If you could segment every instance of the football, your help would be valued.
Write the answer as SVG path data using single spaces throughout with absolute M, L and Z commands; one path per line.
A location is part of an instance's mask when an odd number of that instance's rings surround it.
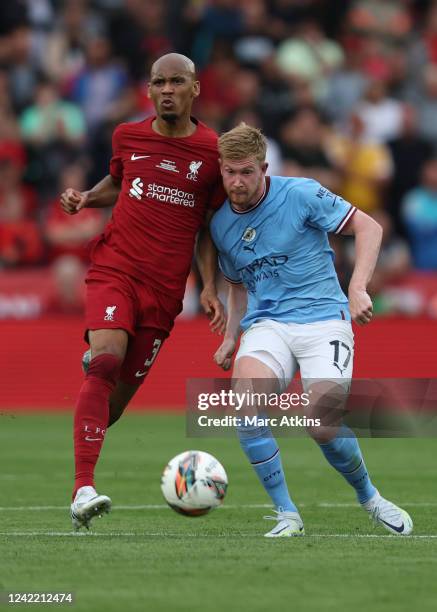
M 227 476 L 224 468 L 216 458 L 205 452 L 192 450 L 183 452 L 170 460 L 163 473 L 161 480 L 161 487 L 164 498 L 171 508 L 181 514 L 188 516 L 201 516 L 222 504 L 227 490 L 228 482 Z

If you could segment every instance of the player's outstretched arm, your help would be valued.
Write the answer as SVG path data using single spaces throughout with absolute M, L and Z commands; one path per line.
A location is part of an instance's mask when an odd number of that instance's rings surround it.
M 121 186 L 121 182 L 115 179 L 110 175 L 106 176 L 90 190 L 81 192 L 74 189 L 69 188 L 61 194 L 60 199 L 61 206 L 65 213 L 72 215 L 77 214 L 82 208 L 99 208 L 110 207 L 114 205 L 120 192 Z
M 348 295 L 350 311 L 352 320 L 361 325 L 369 323 L 373 315 L 373 307 L 371 299 L 367 292 L 367 287 L 373 274 L 377 261 L 381 243 L 383 231 L 381 226 L 370 217 L 358 209 L 345 229 L 342 233 L 355 236 L 355 264 L 349 287 Z
M 217 251 L 211 237 L 208 226 L 210 217 L 213 215 L 208 215 L 206 225 L 201 227 L 197 238 L 196 251 L 196 259 L 199 271 L 202 279 L 203 289 L 200 296 L 200 302 L 205 312 L 210 319 L 210 327 L 213 332 L 224 333 L 226 325 L 226 318 L 223 305 L 217 295 L 216 284 L 217 262 Z
M 243 284 L 230 284 L 228 296 L 228 315 L 225 334 L 221 345 L 214 355 L 214 362 L 226 371 L 230 369 L 232 362 L 232 356 L 235 350 L 238 339 L 240 328 L 240 322 L 246 312 L 247 306 L 247 291 Z

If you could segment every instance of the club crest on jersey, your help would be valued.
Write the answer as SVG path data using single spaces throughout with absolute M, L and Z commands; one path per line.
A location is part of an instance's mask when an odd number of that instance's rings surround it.
M 114 313 L 117 307 L 118 306 L 107 306 L 106 309 L 106 314 L 104 318 L 105 321 L 114 321 Z
M 186 178 L 191 180 L 193 181 L 197 181 L 198 173 L 201 166 L 203 162 L 201 161 L 191 161 L 189 165 L 189 173 L 187 173 Z
M 256 235 L 256 230 L 253 228 L 248 227 L 244 232 L 242 238 L 241 238 L 243 241 L 248 243 L 253 241 L 255 239 Z

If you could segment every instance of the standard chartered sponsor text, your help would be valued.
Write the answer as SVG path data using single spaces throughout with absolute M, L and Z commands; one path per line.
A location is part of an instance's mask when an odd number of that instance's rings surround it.
M 193 193 L 183 191 L 177 188 L 173 188 L 168 186 L 160 185 L 156 183 L 148 183 L 146 197 L 157 200 L 158 201 L 175 204 L 187 207 L 195 207 L 195 197 Z

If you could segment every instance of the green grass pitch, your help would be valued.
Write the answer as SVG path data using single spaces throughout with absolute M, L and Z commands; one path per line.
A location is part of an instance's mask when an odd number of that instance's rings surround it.
M 377 439 L 360 441 L 369 471 L 383 495 L 404 506 L 412 514 L 415 525 L 414 537 L 400 538 L 372 526 L 366 514 L 354 504 L 354 492 L 328 465 L 314 443 L 307 439 L 280 439 L 280 444 L 289 486 L 304 518 L 307 537 L 268 541 L 261 536 L 273 525 L 261 517 L 269 513 L 268 500 L 234 439 L 186 439 L 183 415 L 142 413 L 128 414 L 108 432 L 97 472 L 97 490 L 110 496 L 115 504 L 111 514 L 95 521 L 92 534 L 73 536 L 68 511 L 72 474 L 71 414 L 2 413 L 0 423 L 0 591 L 74 591 L 75 597 L 74 611 L 149 611 L 154 612 L 185 611 L 333 611 L 343 610 L 392 612 L 437 609 L 437 536 L 436 441 L 431 439 Z M 227 469 L 230 484 L 224 507 L 201 518 L 182 517 L 164 506 L 159 486 L 161 471 L 169 458 L 189 448 L 205 450 L 217 456 Z M 56 607 L 39 605 L 39 610 Z

